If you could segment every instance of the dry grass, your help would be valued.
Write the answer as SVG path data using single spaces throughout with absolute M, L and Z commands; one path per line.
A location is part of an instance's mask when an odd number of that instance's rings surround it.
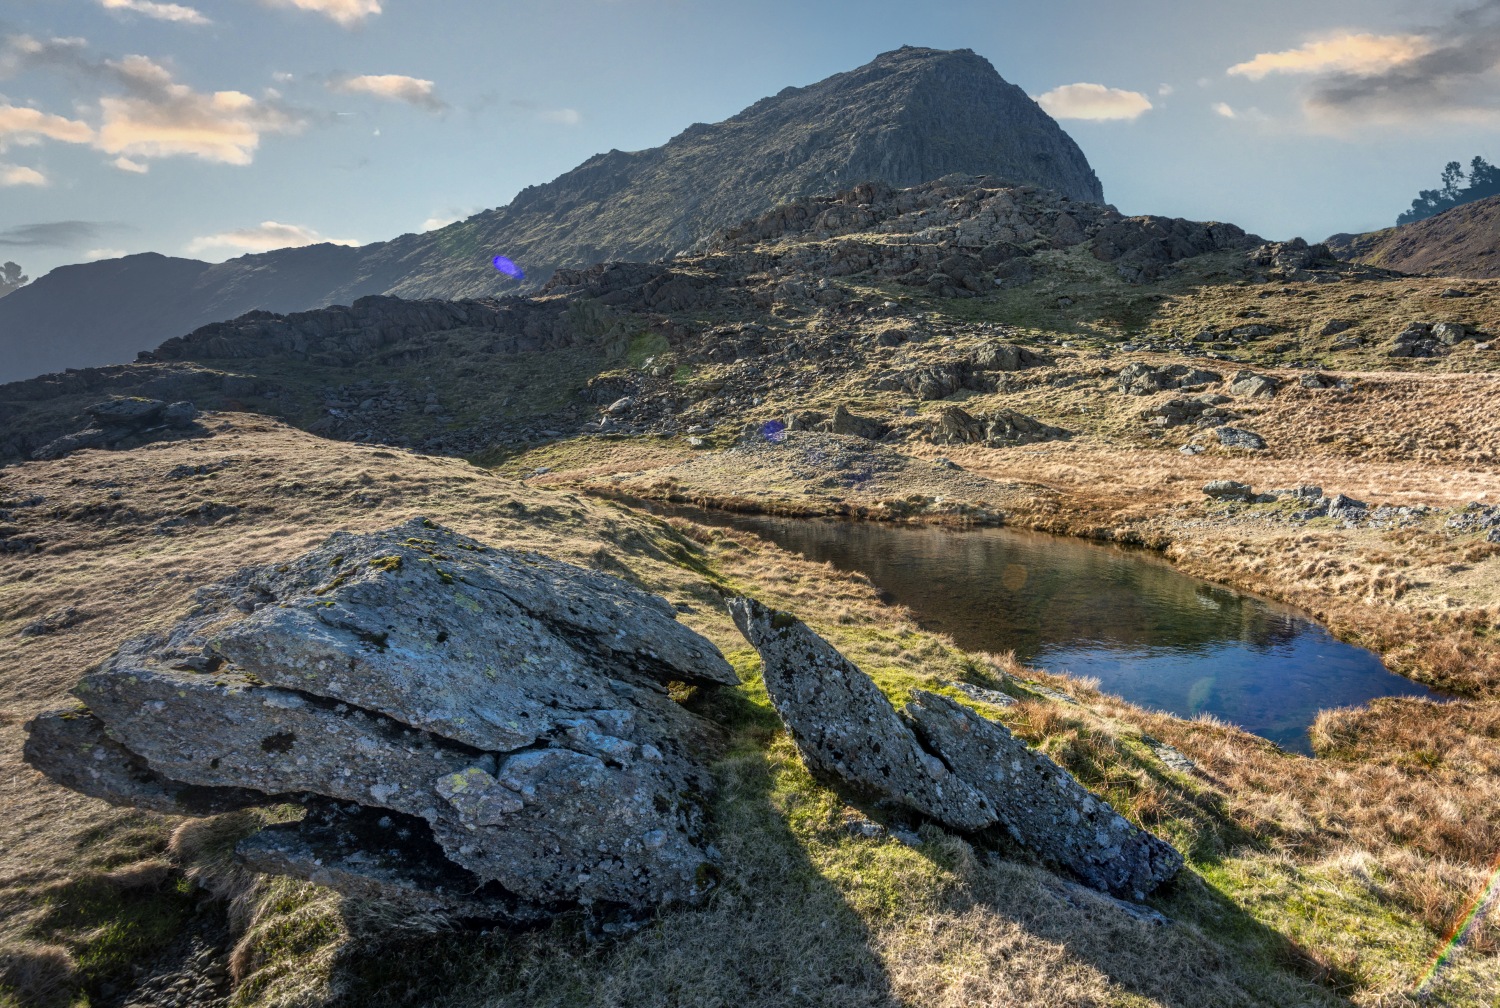
M 6 470 L 0 493 L 43 551 L 11 558 L 1 576 L 0 677 L 6 823 L 0 827 L 0 947 L 26 968 L 32 989 L 77 987 L 68 959 L 90 954 L 87 913 L 73 926 L 58 925 L 46 893 L 154 893 L 162 923 L 184 877 L 228 904 L 237 1004 L 632 1005 L 1053 1005 L 1164 1006 L 1400 1005 L 1426 954 L 1475 885 L 1478 851 L 1496 841 L 1494 774 L 1481 738 L 1494 724 L 1471 713 L 1430 734 L 1437 760 L 1401 756 L 1428 715 L 1415 708 L 1324 718 L 1331 759 L 1292 758 L 1231 727 L 1148 714 L 1079 682 L 1027 672 L 1002 656 L 968 656 L 880 602 L 869 581 L 778 551 L 754 538 L 647 519 L 618 507 L 501 479 L 457 462 L 325 442 L 252 417 L 219 417 L 213 439 Z M 744 691 L 705 701 L 736 732 L 713 811 L 725 882 L 706 908 L 668 912 L 643 933 L 611 944 L 589 944 L 572 921 L 523 935 L 401 932 L 316 887 L 246 875 L 228 852 L 267 812 L 190 822 L 110 809 L 52 786 L 18 763 L 21 720 L 60 697 L 77 673 L 139 627 L 168 622 L 188 604 L 194 587 L 243 564 L 295 555 L 335 528 L 377 528 L 419 512 L 492 543 L 524 546 L 620 572 L 692 608 L 683 618 L 723 647 L 748 680 Z M 1036 867 L 996 859 L 936 830 L 919 847 L 849 835 L 850 808 L 807 776 L 759 691 L 755 661 L 718 607 L 722 591 L 748 591 L 807 616 L 893 695 L 961 679 L 998 687 L 1005 672 L 1072 692 L 1080 707 L 1031 700 L 997 713 L 1131 816 L 1170 837 L 1193 858 L 1195 870 L 1158 904 L 1179 923 L 1153 930 Z M 1484 1004 L 1471 992 L 1500 981 L 1493 923 L 1443 983 L 1454 1004 Z M 1164 767 L 1142 739 L 1145 732 L 1188 753 L 1205 771 L 1189 777 Z M 89 618 L 50 635 L 19 637 L 19 627 L 70 604 Z M 167 477 L 178 466 L 227 460 L 214 476 Z M 240 508 L 202 520 L 205 501 Z M 1381 942 L 1368 950 L 1347 936 L 1363 929 Z

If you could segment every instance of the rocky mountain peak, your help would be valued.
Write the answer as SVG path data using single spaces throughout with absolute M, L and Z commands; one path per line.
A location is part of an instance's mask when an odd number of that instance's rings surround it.
M 424 234 L 411 234 L 367 246 L 276 250 L 215 265 L 165 259 L 132 262 L 129 306 L 109 295 L 120 286 L 118 265 L 107 261 L 58 269 L 0 302 L 0 380 L 29 377 L 43 371 L 131 360 L 136 352 L 205 325 L 257 309 L 287 312 L 351 303 L 371 293 L 416 298 L 482 297 L 516 292 L 515 282 L 493 270 L 490 258 L 501 252 L 523 266 L 530 283 L 542 284 L 559 267 L 585 267 L 604 260 L 648 261 L 690 249 L 715 232 L 791 200 L 872 182 L 903 188 L 954 174 L 1041 186 L 1080 201 L 1101 203 L 1103 190 L 1080 149 L 1036 103 L 973 51 L 902 47 L 852 70 L 762 99 L 721 123 L 695 123 L 658 148 L 601 153 L 547 184 L 527 188 L 508 205 Z

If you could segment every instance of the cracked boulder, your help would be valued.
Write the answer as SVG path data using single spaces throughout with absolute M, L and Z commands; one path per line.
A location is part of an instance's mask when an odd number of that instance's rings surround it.
M 899 715 L 872 680 L 799 620 L 744 597 L 728 603 L 737 625 L 761 655 L 766 689 L 809 769 L 818 776 L 886 804 L 905 808 L 964 833 L 1006 838 L 1098 890 L 1140 900 L 1179 871 L 1184 860 L 1169 844 L 1128 822 L 1107 803 L 1088 792 L 1068 772 L 999 725 L 942 696 L 918 691 Z
M 317 878 L 362 897 L 389 887 L 394 902 L 431 908 L 442 898 L 413 902 L 408 891 L 435 872 L 466 872 L 495 891 L 493 906 L 604 904 L 638 909 L 702 898 L 713 871 L 702 845 L 701 797 L 711 788 L 705 764 L 717 730 L 670 699 L 667 683 L 730 684 L 737 677 L 712 644 L 677 622 L 670 604 L 617 579 L 535 554 L 489 547 L 419 518 L 382 533 L 336 535 L 291 564 L 250 569 L 200 593 L 198 606 L 169 632 L 135 638 L 78 683 L 75 692 L 88 711 L 42 715 L 32 724 L 27 759 L 59 782 L 116 803 L 184 813 L 254 803 L 255 796 L 303 794 L 420 821 L 445 863 L 397 871 L 398 854 L 365 851 L 325 829 L 246 846 L 264 863 L 308 878 L 321 846 L 343 850 Z M 355 885 L 361 864 L 372 871 Z

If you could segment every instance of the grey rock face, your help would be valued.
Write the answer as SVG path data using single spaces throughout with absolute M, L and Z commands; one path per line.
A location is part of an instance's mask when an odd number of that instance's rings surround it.
M 1234 375 L 1226 389 L 1232 395 L 1256 398 L 1269 398 L 1275 395 L 1281 384 L 1279 380 L 1273 377 L 1245 370 L 1241 370 Z
M 1223 446 L 1229 448 L 1252 450 L 1264 450 L 1267 446 L 1266 441 L 1259 434 L 1239 428 L 1227 426 L 1220 426 L 1215 429 L 1215 433 Z
M 50 442 L 33 453 L 35 459 L 56 459 L 83 448 L 130 448 L 150 440 L 194 428 L 199 412 L 190 401 L 167 403 L 160 400 L 131 396 L 114 398 L 87 407 L 84 411 L 94 425 Z
M 981 833 L 998 828 L 1010 839 L 1101 890 L 1139 900 L 1177 872 L 1184 862 L 1171 846 L 1127 822 L 1052 761 L 1011 736 L 1008 730 L 941 696 L 918 691 L 900 715 L 869 678 L 829 644 L 796 619 L 743 597 L 728 604 L 737 624 L 762 657 L 766 689 L 810 770 L 872 797 L 910 809 L 962 832 Z
M 939 410 L 936 419 L 927 425 L 927 438 L 938 444 L 963 444 L 978 443 L 993 446 L 1028 444 L 1051 440 L 1065 439 L 1071 436 L 1071 432 L 1044 423 L 1031 416 L 1010 409 L 1001 409 L 992 414 L 974 416 L 957 406 L 947 406 Z
M 1204 494 L 1215 499 L 1248 501 L 1254 497 L 1254 492 L 1250 484 L 1227 480 L 1215 480 L 1207 483 L 1202 488 Z
M 1183 868 L 1183 859 L 1171 845 L 1129 823 L 1108 804 L 1092 795 L 1056 763 L 1014 738 L 1006 727 L 984 718 L 946 697 L 915 690 L 904 712 L 924 742 L 986 797 L 997 811 L 1000 824 L 1013 840 L 1072 872 L 1090 886 L 1112 894 L 1141 899 Z
M 745 597 L 728 603 L 736 624 L 762 656 L 765 686 L 811 772 L 879 799 L 889 800 L 964 831 L 979 831 L 997 822 L 995 810 L 983 796 L 953 774 L 938 757 L 923 750 L 910 730 L 869 677 L 798 620 Z
M 289 565 L 248 570 L 200 595 L 200 606 L 167 634 L 138 637 L 80 681 L 75 692 L 89 707 L 89 719 L 47 714 L 33 723 L 27 758 L 58 781 L 118 803 L 191 812 L 193 800 L 243 805 L 270 794 L 306 793 L 420 819 L 452 865 L 528 904 L 605 903 L 639 908 L 702 897 L 708 856 L 696 845 L 703 829 L 697 799 L 710 785 L 701 763 L 715 729 L 669 699 L 665 682 L 732 683 L 737 679 L 715 647 L 675 621 L 669 604 L 616 579 L 539 556 L 493 549 L 420 519 L 381 533 L 339 534 Z M 87 736 L 99 766 L 85 780 L 76 767 L 80 732 Z M 280 840 L 273 846 L 288 867 L 309 862 Z

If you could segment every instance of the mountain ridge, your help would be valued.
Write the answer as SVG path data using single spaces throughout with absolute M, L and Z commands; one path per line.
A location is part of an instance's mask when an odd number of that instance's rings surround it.
M 694 123 L 659 148 L 600 153 L 550 182 L 523 189 L 510 204 L 435 230 L 355 248 L 320 245 L 255 254 L 196 269 L 153 253 L 55 270 L 0 302 L 0 381 L 73 367 L 128 361 L 137 352 L 207 324 L 259 309 L 286 312 L 350 302 L 367 294 L 390 294 L 408 298 L 493 296 L 523 289 L 491 268 L 490 257 L 501 252 L 520 263 L 537 285 L 563 266 L 585 266 L 608 259 L 651 260 L 689 249 L 716 231 L 788 200 L 870 181 L 906 187 L 954 173 L 983 175 L 1055 189 L 1073 198 L 1102 204 L 1102 187 L 1080 149 L 1037 104 L 973 51 L 901 48 L 850 71 L 761 99 L 719 124 Z M 122 262 L 139 308 L 127 314 L 112 309 Z
M 1500 277 L 1500 195 L 1460 205 L 1420 221 L 1361 234 L 1336 234 L 1325 242 L 1336 255 L 1347 260 L 1402 272 L 1481 279 Z

